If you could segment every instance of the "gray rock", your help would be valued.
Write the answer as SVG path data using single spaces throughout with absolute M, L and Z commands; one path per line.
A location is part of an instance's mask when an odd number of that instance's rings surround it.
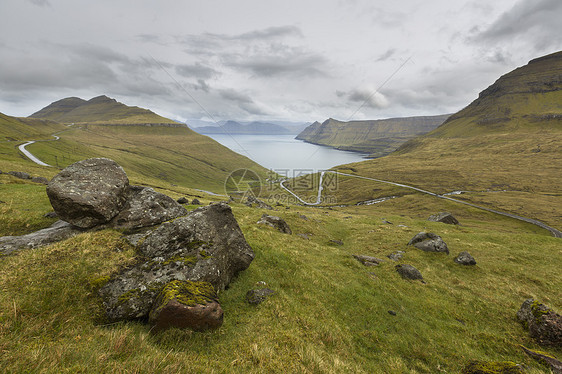
M 35 177 L 31 178 L 31 181 L 35 183 L 38 183 L 47 185 L 49 182 L 50 181 L 46 178 L 42 177 Z
M 189 204 L 189 200 L 185 197 L 180 197 L 182 198 L 177 199 L 177 203 L 182 204 Z
M 179 281 L 175 280 L 168 283 L 162 290 L 156 299 L 153 307 L 149 314 L 149 322 L 152 326 L 152 332 L 156 333 L 172 327 L 177 328 L 188 328 L 197 331 L 203 331 L 220 327 L 223 322 L 223 311 L 218 301 L 217 295 L 211 284 L 204 282 Z
M 49 212 L 45 214 L 44 215 L 45 218 L 58 218 L 58 216 L 56 212 L 52 211 L 53 212 Z
M 124 170 L 114 161 L 104 158 L 92 158 L 75 163 L 64 169 L 51 180 L 47 187 L 47 194 L 55 211 L 61 219 L 81 228 L 88 228 L 108 222 L 117 215 L 124 205 L 128 196 L 127 189 L 129 182 Z
M 202 282 L 208 282 L 218 291 L 223 290 L 237 273 L 247 268 L 255 256 L 236 221 L 229 205 L 225 203 L 217 203 L 197 209 L 180 218 L 163 223 L 157 228 L 148 232 L 144 239 L 139 239 L 138 252 L 143 261 L 112 276 L 108 283 L 98 290 L 105 308 L 106 317 L 110 321 L 127 320 L 147 317 L 157 296 L 165 285 L 174 280 Z
M 274 228 L 283 233 L 290 234 L 292 234 L 292 231 L 288 225 L 282 218 L 265 214 L 263 214 L 261 218 L 257 223 L 260 224 L 265 224 Z
M 411 265 L 405 264 L 400 264 L 395 266 L 396 271 L 405 279 L 418 280 L 423 280 L 423 276 L 421 274 L 418 269 L 417 269 Z
M 412 245 L 417 248 L 424 251 L 431 252 L 443 252 L 449 254 L 448 248 L 446 244 L 441 237 L 435 234 L 426 232 L 420 232 L 413 237 L 409 242 L 408 245 Z
M 195 199 L 192 200 L 191 205 L 202 205 L 199 200 L 195 198 Z
M 439 222 L 450 224 L 458 225 L 459 221 L 450 213 L 446 212 L 440 212 L 440 213 L 432 215 L 428 218 L 428 221 Z
M 388 258 L 394 261 L 398 261 L 402 259 L 405 252 L 403 251 L 397 251 L 392 253 L 386 256 L 388 257 Z
M 273 207 L 272 207 L 263 201 L 259 199 L 254 196 L 249 196 L 247 199 L 245 204 L 251 207 L 254 204 L 256 204 L 258 208 L 262 209 L 273 210 Z
M 331 244 L 334 244 L 339 246 L 343 246 L 344 244 L 345 243 L 341 240 L 337 239 L 333 239 L 329 240 L 330 245 Z
M 354 253 L 353 257 L 362 264 L 366 266 L 376 266 L 380 264 L 382 262 L 384 262 L 384 260 L 376 258 L 371 256 L 363 255 L 355 255 Z
M 15 171 L 11 171 L 6 174 L 8 174 L 20 179 L 23 179 L 28 180 L 33 178 L 28 174 L 29 173 L 23 172 Z
M 69 238 L 85 231 L 66 222 L 59 220 L 49 227 L 23 236 L 8 236 L 0 237 L 0 254 L 7 255 L 22 249 L 34 248 L 54 243 L 55 242 Z
M 455 262 L 462 265 L 476 265 L 476 261 L 468 252 L 464 251 L 463 250 L 454 260 Z
M 532 299 L 525 300 L 517 313 L 517 317 L 529 331 L 529 335 L 542 345 L 546 345 L 558 347 L 562 347 L 562 316 L 555 312 L 545 305 Z
M 306 240 L 310 240 L 310 238 L 309 234 L 304 233 L 300 233 L 296 235 Z
M 275 293 L 276 292 L 268 288 L 262 288 L 260 289 L 252 289 L 247 292 L 245 298 L 248 303 L 253 305 L 257 305 L 261 303 L 267 299 L 267 297 Z
M 109 226 L 117 228 L 132 229 L 153 226 L 161 223 L 187 214 L 187 210 L 171 198 L 148 187 L 130 186 L 128 189 L 128 196 L 125 204 L 121 211 L 109 222 Z

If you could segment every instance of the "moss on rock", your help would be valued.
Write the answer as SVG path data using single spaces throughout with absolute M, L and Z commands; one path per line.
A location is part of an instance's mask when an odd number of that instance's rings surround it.
M 185 281 L 173 280 L 165 285 L 161 291 L 154 305 L 152 314 L 153 312 L 157 313 L 163 307 L 171 300 L 176 300 L 186 306 L 203 305 L 214 301 L 218 301 L 218 297 L 214 288 L 210 283 L 199 281 Z
M 464 374 L 519 374 L 523 373 L 521 366 L 513 362 L 509 361 L 472 361 L 465 366 L 461 373 Z

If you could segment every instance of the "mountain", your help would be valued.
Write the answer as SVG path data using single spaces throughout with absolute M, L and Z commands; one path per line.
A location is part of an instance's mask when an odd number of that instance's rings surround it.
M 137 107 L 128 106 L 104 95 L 90 99 L 88 101 L 75 97 L 71 97 L 59 100 L 36 112 L 29 116 L 31 118 L 47 119 L 63 123 L 77 123 L 120 124 L 137 124 L 141 123 L 162 124 L 177 124 L 177 122 L 160 116 L 149 110 Z
M 504 75 L 486 89 L 471 103 L 433 131 L 404 143 L 397 151 L 386 157 L 338 167 L 341 171 L 350 170 L 360 175 L 412 185 L 436 193 L 444 193 L 457 190 L 472 191 L 459 196 L 467 200 L 547 222 L 558 228 L 562 227 L 562 196 L 560 190 L 562 176 L 562 51 L 532 60 L 527 64 Z M 339 187 L 347 196 L 365 200 L 378 195 L 356 181 L 339 183 Z
M 296 138 L 310 143 L 329 146 L 337 149 L 367 153 L 374 157 L 378 157 L 388 154 L 408 140 L 432 130 L 439 126 L 447 119 L 449 115 L 396 118 L 378 120 L 356 121 L 343 122 L 331 118 L 321 123 L 315 122 L 302 131 Z
M 282 135 L 291 134 L 291 131 L 282 126 L 263 122 L 252 122 L 248 124 L 244 124 L 234 121 L 228 121 L 220 126 L 204 126 L 195 128 L 196 131 L 202 134 L 229 134 L 233 135 L 237 134 L 272 135 Z
M 184 125 L 156 115 L 150 110 L 127 106 L 105 96 L 101 96 L 88 101 L 72 98 L 60 100 L 33 114 L 33 118 L 17 118 L 0 114 L 0 170 L 12 170 L 33 171 L 42 176 L 51 177 L 61 168 L 80 160 L 92 157 L 107 157 L 115 160 L 126 170 L 133 183 L 168 187 L 205 189 L 220 194 L 224 194 L 224 183 L 231 172 L 240 169 L 250 169 L 265 178 L 267 170 L 248 158 L 232 151 L 210 138 L 197 133 Z M 27 146 L 27 150 L 44 162 L 56 168 L 40 167 L 19 153 L 17 145 L 30 140 L 43 140 Z M 68 121 L 75 125 L 67 125 L 45 118 L 56 118 L 60 121 Z M 55 139 L 52 134 L 57 134 L 61 139 Z

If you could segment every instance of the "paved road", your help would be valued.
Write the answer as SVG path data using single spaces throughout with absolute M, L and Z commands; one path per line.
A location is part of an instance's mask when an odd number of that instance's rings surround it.
M 484 207 L 460 200 L 452 198 L 448 196 L 438 194 L 412 186 L 379 179 L 361 176 L 350 174 L 333 171 L 326 171 L 331 173 L 362 179 L 383 183 L 414 190 L 426 194 L 439 198 L 470 206 L 479 209 L 516 219 L 533 224 L 549 231 L 550 231 L 553 236 L 558 238 L 562 238 L 562 232 L 554 228 L 549 226 L 542 222 L 537 220 L 521 216 Z M 322 180 L 325 172 L 322 172 L 320 180 L 320 184 L 317 201 L 314 203 L 307 203 L 283 185 L 284 181 L 280 182 L 281 187 L 292 195 L 305 205 L 319 205 L 321 201 L 322 184 Z
M 27 146 L 32 144 L 36 142 L 37 141 L 29 141 L 19 146 L 18 147 L 19 150 L 27 157 L 32 161 L 37 164 L 43 166 L 52 167 L 52 166 L 48 164 L 43 162 L 36 157 L 25 148 Z

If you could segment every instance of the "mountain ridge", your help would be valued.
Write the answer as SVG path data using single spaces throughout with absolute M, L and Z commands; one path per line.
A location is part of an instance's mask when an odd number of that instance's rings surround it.
M 69 97 L 54 102 L 29 116 L 31 118 L 48 119 L 67 124 L 74 123 L 118 124 L 122 123 L 133 124 L 146 123 L 161 124 L 180 124 L 180 123 L 158 115 L 150 110 L 134 106 L 128 106 L 114 99 L 104 95 L 100 95 L 89 100 L 85 100 L 77 97 Z
M 341 121 L 331 118 L 322 123 L 315 122 L 300 133 L 296 138 L 313 144 L 323 145 L 342 150 L 368 153 L 372 157 L 379 157 L 390 153 L 403 143 L 410 139 L 433 130 L 444 122 L 449 115 L 404 117 L 375 120 Z

